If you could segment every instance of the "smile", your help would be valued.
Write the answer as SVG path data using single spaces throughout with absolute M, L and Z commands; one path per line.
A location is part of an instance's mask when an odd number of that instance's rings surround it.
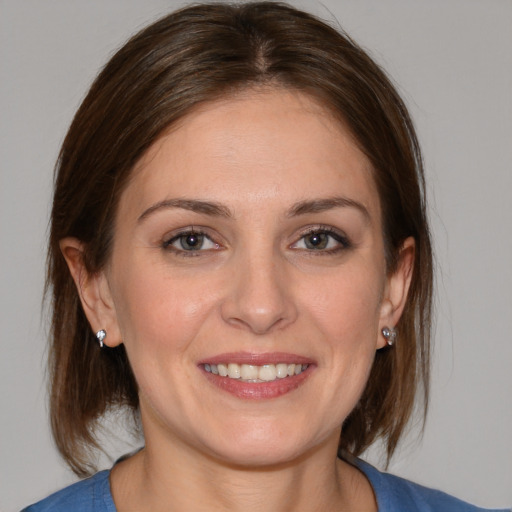
M 304 371 L 308 368 L 309 364 L 291 363 L 293 364 L 283 363 L 258 365 L 229 363 L 209 364 L 207 363 L 203 365 L 205 371 L 212 374 L 231 379 L 235 379 L 249 383 L 256 383 L 271 382 L 277 379 L 283 379 L 301 374 Z

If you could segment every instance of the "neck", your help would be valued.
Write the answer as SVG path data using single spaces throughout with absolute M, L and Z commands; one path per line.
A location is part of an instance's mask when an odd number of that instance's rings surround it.
M 272 511 L 283 512 L 300 510 L 315 511 L 376 510 L 375 501 L 371 488 L 365 477 L 356 469 L 336 457 L 338 434 L 336 433 L 312 451 L 293 460 L 263 467 L 250 467 L 233 465 L 205 455 L 188 446 L 177 446 L 174 442 L 166 446 L 161 443 L 146 443 L 144 450 L 113 468 L 111 479 L 114 501 L 119 512 L 131 510 L 161 512 L 197 511 L 248 512 Z

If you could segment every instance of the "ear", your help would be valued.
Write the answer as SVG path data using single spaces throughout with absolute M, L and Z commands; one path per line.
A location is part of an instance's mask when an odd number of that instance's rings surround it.
M 92 274 L 87 271 L 84 262 L 84 244 L 76 238 L 68 237 L 59 241 L 61 251 L 65 259 L 78 291 L 84 312 L 94 333 L 104 329 L 107 333 L 104 343 L 110 347 L 117 346 L 122 342 L 113 300 L 107 278 L 104 271 Z
M 415 242 L 413 238 L 409 236 L 404 242 L 400 251 L 397 264 L 393 273 L 387 277 L 386 284 L 380 309 L 379 330 L 378 336 L 377 349 L 382 348 L 386 345 L 386 341 L 381 333 L 382 328 L 387 327 L 396 327 L 405 306 L 413 272 L 415 251 Z

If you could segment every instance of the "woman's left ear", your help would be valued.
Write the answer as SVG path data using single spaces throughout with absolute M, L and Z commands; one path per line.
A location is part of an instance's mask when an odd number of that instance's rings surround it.
M 414 238 L 408 237 L 404 242 L 400 250 L 397 263 L 393 273 L 388 276 L 384 292 L 380 310 L 379 329 L 377 345 L 377 349 L 382 348 L 386 345 L 386 340 L 382 334 L 382 329 L 386 327 L 392 329 L 397 325 L 405 306 L 414 268 L 415 244 Z

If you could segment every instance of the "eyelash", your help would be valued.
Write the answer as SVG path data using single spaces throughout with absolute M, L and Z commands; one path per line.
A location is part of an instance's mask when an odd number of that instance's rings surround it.
M 311 253 L 316 253 L 314 254 L 324 256 L 336 254 L 343 251 L 351 248 L 352 244 L 346 235 L 343 234 L 329 226 L 316 226 L 308 228 L 301 236 L 297 242 L 293 242 L 292 247 L 300 242 L 313 235 L 325 235 L 335 241 L 337 246 L 326 249 L 307 249 L 309 248 L 299 249 Z M 329 240 L 326 244 L 330 244 Z
M 200 253 L 221 248 L 220 244 L 214 242 L 208 234 L 201 230 L 189 228 L 179 232 L 168 239 L 163 241 L 162 248 L 166 250 L 171 251 L 175 254 L 182 257 L 195 257 L 200 256 Z M 214 247 L 207 249 L 185 250 L 187 249 L 174 247 L 173 244 L 181 239 L 183 240 L 189 236 L 203 237 L 203 242 L 201 248 L 205 240 L 209 241 Z
M 347 237 L 331 227 L 327 226 L 314 226 L 303 232 L 298 240 L 288 247 L 317 255 L 332 255 L 348 249 L 353 246 Z M 201 230 L 188 228 L 163 241 L 162 248 L 182 257 L 197 257 L 203 253 L 208 251 L 220 249 L 222 246 L 214 241 L 207 233 Z M 325 235 L 336 242 L 336 247 L 315 249 L 306 247 L 302 248 L 294 247 L 307 238 L 315 235 Z M 176 242 L 189 236 L 203 237 L 203 241 L 200 248 L 195 250 L 187 250 L 184 248 L 179 248 L 172 246 Z M 203 244 L 206 239 L 213 247 L 206 249 L 202 249 Z M 327 245 L 331 242 L 327 239 Z

